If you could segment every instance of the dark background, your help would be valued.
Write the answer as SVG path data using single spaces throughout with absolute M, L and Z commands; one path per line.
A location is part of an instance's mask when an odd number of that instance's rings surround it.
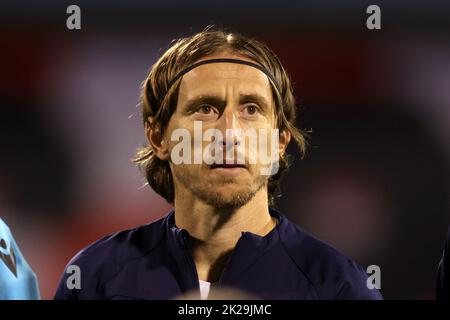
M 283 182 L 283 195 L 277 206 L 296 223 L 358 261 L 365 268 L 371 264 L 380 265 L 382 292 L 385 298 L 434 299 L 435 274 L 449 221 L 450 103 L 450 2 L 446 1 L 201 1 L 159 1 L 77 1 L 73 2 L 59 1 L 3 1 L 0 7 L 1 67 L 0 92 L 0 217 L 9 224 L 27 260 L 38 275 L 42 297 L 51 299 L 60 275 L 69 258 L 87 244 L 109 233 L 149 222 L 164 215 L 171 207 L 148 187 L 142 188 L 144 181 L 130 161 L 137 147 L 146 144 L 137 106 L 140 85 L 150 67 L 173 39 L 195 33 L 212 24 L 264 41 L 278 54 L 294 81 L 296 97 L 301 110 L 298 121 L 300 127 L 311 132 L 310 145 L 305 160 L 297 159 Z M 66 9 L 71 3 L 81 7 L 81 30 L 68 31 Z M 366 9 L 372 3 L 381 7 L 381 30 L 368 30 Z

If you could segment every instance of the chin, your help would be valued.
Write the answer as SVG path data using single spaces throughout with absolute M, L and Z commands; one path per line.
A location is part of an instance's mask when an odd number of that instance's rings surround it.
M 226 184 L 219 187 L 206 190 L 203 190 L 203 192 L 199 192 L 198 195 L 203 201 L 212 206 L 216 208 L 227 209 L 236 209 L 241 207 L 248 203 L 255 195 L 259 189 L 255 190 L 254 188 L 244 187 L 242 185 L 234 184 Z

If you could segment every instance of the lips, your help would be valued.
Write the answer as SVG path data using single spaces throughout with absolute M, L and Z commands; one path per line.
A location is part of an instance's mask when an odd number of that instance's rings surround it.
M 220 168 L 230 169 L 237 168 L 242 168 L 246 169 L 247 167 L 246 165 L 242 164 L 214 164 L 210 166 L 211 169 Z

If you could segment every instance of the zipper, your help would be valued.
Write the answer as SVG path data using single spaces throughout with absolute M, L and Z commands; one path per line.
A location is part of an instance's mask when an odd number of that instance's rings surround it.
M 190 276 L 192 281 L 191 284 L 195 284 L 194 286 L 197 290 L 200 295 L 200 290 L 197 271 L 196 266 L 189 249 L 188 246 L 186 236 L 185 234 L 182 234 L 182 238 L 183 248 L 185 252 L 184 253 L 185 260 L 190 270 Z
M 235 252 L 239 250 L 238 249 L 242 241 L 242 239 L 247 232 L 242 232 L 241 236 L 238 240 L 235 247 L 230 256 L 219 279 L 218 284 L 219 287 L 221 287 L 223 283 L 223 280 L 224 276 L 226 273 L 233 258 L 236 254 Z

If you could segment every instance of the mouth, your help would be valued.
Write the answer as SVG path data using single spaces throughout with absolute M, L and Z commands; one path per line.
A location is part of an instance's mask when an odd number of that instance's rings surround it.
M 240 168 L 247 169 L 247 166 L 244 164 L 214 164 L 209 167 L 212 169 L 231 169 Z
M 214 164 L 210 166 L 210 169 L 214 172 L 221 175 L 230 176 L 234 176 L 239 175 L 248 170 L 248 166 L 244 164 L 226 163 L 222 164 Z

